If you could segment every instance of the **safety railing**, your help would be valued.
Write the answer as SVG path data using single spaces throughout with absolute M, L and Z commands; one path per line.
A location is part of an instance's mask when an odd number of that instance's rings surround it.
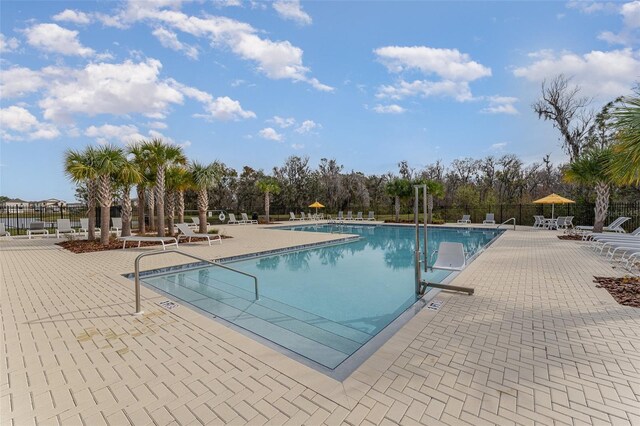
M 501 227 L 502 225 L 506 224 L 511 221 L 513 221 L 513 229 L 516 230 L 516 218 L 514 217 L 512 217 L 503 222 L 497 226 L 497 229 Z
M 140 269 L 139 267 L 141 259 L 145 257 L 169 253 L 175 253 L 218 267 L 252 278 L 254 279 L 255 301 L 259 300 L 258 278 L 255 276 L 224 265 L 183 252 L 176 249 L 167 249 L 169 250 L 146 252 L 148 253 L 143 253 L 136 257 L 134 266 L 135 268 L 135 296 L 136 310 L 135 315 L 141 315 L 143 312 L 141 308 L 140 281 Z

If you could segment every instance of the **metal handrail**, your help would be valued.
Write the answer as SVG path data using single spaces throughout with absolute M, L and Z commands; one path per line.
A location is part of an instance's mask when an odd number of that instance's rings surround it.
M 175 253 L 213 265 L 234 272 L 253 278 L 255 291 L 255 301 L 259 300 L 258 282 L 258 278 L 255 276 L 224 265 L 183 252 L 176 249 L 169 249 L 166 250 L 143 253 L 136 257 L 135 262 L 135 287 L 136 309 L 135 315 L 141 315 L 143 312 L 141 308 L 140 283 L 140 272 L 139 267 L 140 261 L 143 257 L 168 253 Z
M 508 219 L 502 223 L 498 225 L 496 229 L 500 228 L 500 227 L 508 222 L 513 220 L 513 229 L 516 230 L 516 218 L 514 217 Z

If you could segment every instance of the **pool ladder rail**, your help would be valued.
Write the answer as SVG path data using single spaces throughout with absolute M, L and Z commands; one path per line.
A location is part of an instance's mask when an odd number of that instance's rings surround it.
M 503 225 L 507 224 L 508 222 L 513 221 L 513 226 L 514 232 L 516 229 L 516 218 L 514 217 L 512 217 L 503 222 L 496 227 L 496 229 L 498 229 Z
M 140 254 L 136 257 L 134 265 L 135 269 L 135 311 L 134 315 L 142 315 L 143 313 L 141 306 L 140 275 L 140 268 L 139 266 L 141 259 L 145 257 L 169 253 L 175 253 L 218 267 L 243 275 L 250 277 L 254 280 L 255 300 L 259 301 L 259 289 L 258 278 L 253 275 L 221 264 L 217 262 L 212 261 L 189 254 L 176 249 L 170 249 L 166 250 L 159 250 Z

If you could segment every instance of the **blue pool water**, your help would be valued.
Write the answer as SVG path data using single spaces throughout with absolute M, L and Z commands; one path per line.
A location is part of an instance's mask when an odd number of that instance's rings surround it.
M 415 237 L 414 229 L 410 227 L 362 225 L 358 226 L 334 225 L 283 227 L 287 231 L 325 232 L 358 235 L 362 238 L 350 242 L 236 261 L 227 263 L 231 267 L 256 276 L 259 280 L 260 299 L 255 301 L 253 279 L 213 266 L 209 266 L 143 278 L 143 282 L 207 312 L 239 326 L 330 369 L 335 368 L 388 325 L 415 302 L 413 256 Z M 428 232 L 429 252 L 433 252 L 441 241 L 462 242 L 470 257 L 478 252 L 502 231 L 485 229 L 430 228 Z M 440 282 L 450 273 L 439 271 L 423 273 L 423 277 L 433 282 Z

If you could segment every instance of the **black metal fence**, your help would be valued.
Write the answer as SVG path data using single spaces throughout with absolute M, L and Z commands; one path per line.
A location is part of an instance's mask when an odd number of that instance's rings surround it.
M 61 207 L 57 206 L 35 207 L 23 207 L 14 205 L 0 204 L 0 223 L 4 223 L 7 230 L 13 235 L 18 235 L 25 234 L 31 222 L 38 221 L 42 221 L 49 230 L 54 230 L 57 225 L 57 219 L 69 219 L 71 224 L 72 228 L 80 228 L 80 218 L 87 218 L 87 206 L 67 206 Z M 111 217 L 121 217 L 121 206 L 112 206 L 110 210 Z M 100 208 L 96 208 L 96 223 L 98 227 L 100 223 L 101 213 Z

